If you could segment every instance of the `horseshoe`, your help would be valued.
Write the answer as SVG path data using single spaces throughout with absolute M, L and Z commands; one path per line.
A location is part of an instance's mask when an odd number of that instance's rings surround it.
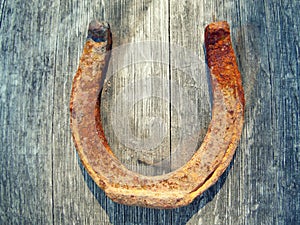
M 100 118 L 100 98 L 102 85 L 109 61 L 112 44 L 112 38 L 108 23 L 94 21 L 89 24 L 88 38 L 84 46 L 78 69 L 73 79 L 70 103 L 71 122 L 70 121 L 73 138 L 80 159 L 89 174 L 98 186 L 114 201 L 122 204 L 164 209 L 185 206 L 191 202 L 216 182 L 229 165 L 239 141 L 243 126 L 245 101 L 242 83 L 230 37 L 230 31 L 228 23 L 224 21 L 209 24 L 205 30 L 205 42 L 207 62 L 210 69 L 211 82 L 213 97 L 212 118 L 207 133 L 201 146 L 186 164 L 173 172 L 157 176 L 145 176 L 129 170 L 121 163 L 113 153 L 105 137 Z

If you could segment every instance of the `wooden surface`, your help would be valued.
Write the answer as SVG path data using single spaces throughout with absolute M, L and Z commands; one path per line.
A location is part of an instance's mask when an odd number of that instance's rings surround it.
M 14 1 L 0 0 L 0 125 L 0 224 L 177 224 L 300 224 L 300 135 L 299 104 L 300 66 L 299 18 L 300 4 L 299 0 L 281 1 L 200 1 L 161 1 L 157 0 L 129 1 L 106 0 L 100 1 Z M 177 44 L 198 54 L 201 59 L 204 55 L 203 40 L 204 27 L 213 20 L 227 20 L 231 25 L 233 43 L 242 75 L 247 102 L 244 128 L 239 147 L 230 167 L 218 182 L 189 206 L 173 210 L 159 210 L 125 206 L 114 203 L 99 189 L 87 174 L 79 160 L 73 144 L 69 126 L 69 100 L 72 78 L 76 70 L 86 36 L 88 22 L 94 18 L 108 21 L 111 25 L 115 47 L 138 41 L 155 41 Z M 166 158 L 165 153 L 174 155 L 172 151 L 188 131 L 187 123 L 179 124 L 180 120 L 190 118 L 199 125 L 199 131 L 189 143 L 193 145 L 199 145 L 209 123 L 210 111 L 209 86 L 205 74 L 201 74 L 193 80 L 193 72 L 186 74 L 170 65 L 150 62 L 140 65 L 130 64 L 111 78 L 102 102 L 107 108 L 101 113 L 105 119 L 104 124 L 110 143 L 118 157 L 130 168 L 145 174 L 160 174 L 175 169 L 188 159 L 171 158 L 170 163 L 157 166 L 149 166 L 143 162 L 143 154 L 150 160 Z M 135 153 L 116 133 L 111 112 L 117 102 L 121 110 L 128 109 L 125 101 L 117 101 L 119 94 L 129 83 L 135 85 L 132 93 L 139 94 L 139 83 L 145 76 L 162 81 L 160 88 L 153 84 L 142 83 L 144 90 L 163 89 L 165 79 L 169 80 L 168 91 L 161 91 L 156 98 L 145 98 L 133 104 L 128 113 L 132 138 L 138 137 L 140 147 L 152 137 L 160 140 L 158 145 L 147 149 L 148 153 Z M 187 93 L 198 114 L 185 113 L 184 97 L 178 96 L 178 105 L 172 108 L 172 100 L 178 88 Z M 170 63 L 176 55 L 170 44 L 166 49 Z M 166 128 L 157 128 L 156 117 Z M 155 148 L 160 154 L 151 154 Z

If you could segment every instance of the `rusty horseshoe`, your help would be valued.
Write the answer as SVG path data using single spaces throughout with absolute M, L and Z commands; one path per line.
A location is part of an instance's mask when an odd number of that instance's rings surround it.
M 224 21 L 211 23 L 205 28 L 205 42 L 207 63 L 210 69 L 210 74 L 213 97 L 212 117 L 207 133 L 201 146 L 186 164 L 173 172 L 157 176 L 145 176 L 129 170 L 116 158 L 105 137 L 100 118 L 100 100 L 101 90 L 100 85 L 103 81 L 109 60 L 112 41 L 109 25 L 104 22 L 92 21 L 89 26 L 88 38 L 84 46 L 78 69 L 73 79 L 70 103 L 71 119 L 71 128 L 76 148 L 79 156 L 88 173 L 99 187 L 114 201 L 122 204 L 156 208 L 174 208 L 184 206 L 190 203 L 198 196 L 215 183 L 229 165 L 239 141 L 241 135 L 244 119 L 244 111 L 245 103 L 242 83 L 230 37 L 230 31 L 228 23 Z

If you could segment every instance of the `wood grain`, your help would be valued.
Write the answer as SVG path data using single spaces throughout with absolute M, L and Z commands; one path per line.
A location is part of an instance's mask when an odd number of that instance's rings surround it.
M 121 0 L 107 1 L 35 1 L 31 2 L 1 0 L 0 5 L 0 125 L 0 149 L 0 224 L 299 224 L 300 181 L 299 88 L 300 81 L 299 62 L 300 4 L 298 0 L 282 1 L 205 1 L 152 1 L 148 0 L 138 1 Z M 69 97 L 72 78 L 76 70 L 84 42 L 88 23 L 93 18 L 110 22 L 115 40 L 114 47 L 134 41 L 148 40 L 169 41 L 193 50 L 203 56 L 203 34 L 205 25 L 214 20 L 226 20 L 230 23 L 233 34 L 233 43 L 236 51 L 246 93 L 246 121 L 242 138 L 233 163 L 230 168 L 217 184 L 211 188 L 189 206 L 170 211 L 128 207 L 112 203 L 92 181 L 79 163 L 71 138 L 69 126 Z M 172 79 L 194 93 L 194 99 L 204 96 L 198 109 L 201 114 L 198 120 L 204 129 L 209 118 L 209 98 L 202 87 L 193 91 L 192 84 L 176 71 L 162 67 L 155 73 Z M 134 77 L 142 76 L 143 66 L 139 68 L 128 68 L 119 79 L 114 75 L 114 85 L 134 81 Z M 149 101 L 136 106 L 136 116 L 144 116 L 143 110 L 148 104 L 149 112 L 155 115 L 156 103 Z M 152 169 L 142 165 L 140 171 L 152 173 Z M 165 143 L 170 149 L 173 132 L 171 128 L 170 141 Z M 120 146 L 112 135 L 111 145 Z M 134 124 L 135 129 L 142 129 L 144 125 Z M 131 160 L 128 165 L 138 165 L 136 160 Z M 166 110 L 164 115 L 170 119 L 170 110 Z M 164 173 L 160 169 L 153 173 Z M 145 68 L 153 68 L 151 64 Z M 118 90 L 111 87 L 112 92 Z

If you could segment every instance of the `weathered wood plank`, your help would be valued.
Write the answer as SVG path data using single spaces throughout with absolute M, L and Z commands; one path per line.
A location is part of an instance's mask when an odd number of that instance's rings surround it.
M 197 40 L 197 36 L 189 35 L 189 30 L 194 30 L 195 24 L 199 24 L 211 15 L 211 19 L 228 20 L 232 26 L 233 38 L 239 59 L 240 67 L 244 78 L 247 106 L 245 130 L 246 136 L 244 135 L 229 176 L 221 190 L 217 194 L 212 202 L 208 204 L 195 216 L 189 222 L 194 225 L 198 221 L 205 224 L 270 224 L 295 223 L 300 218 L 288 214 L 282 207 L 280 203 L 283 199 L 271 197 L 278 196 L 277 188 L 282 185 L 278 178 L 280 167 L 275 166 L 280 154 L 277 149 L 273 149 L 272 146 L 279 146 L 282 141 L 276 130 L 281 129 L 276 126 L 278 109 L 276 102 L 276 95 L 283 94 L 276 82 L 276 71 L 268 72 L 268 76 L 261 76 L 271 69 L 263 66 L 275 64 L 284 66 L 288 60 L 295 68 L 299 67 L 297 60 L 287 58 L 279 63 L 274 57 L 270 63 L 270 55 L 277 57 L 282 54 L 273 50 L 275 45 L 288 45 L 287 49 L 299 48 L 299 42 L 289 36 L 293 43 L 290 47 L 281 37 L 274 41 L 271 32 L 288 33 L 289 26 L 267 29 L 277 24 L 284 24 L 284 16 L 272 19 L 268 17 L 270 12 L 282 12 L 283 6 L 279 4 L 263 4 L 253 7 L 252 3 L 246 3 L 214 2 L 210 10 L 195 15 L 190 9 L 201 9 L 202 5 L 190 3 L 175 5 L 174 10 L 177 22 L 174 29 L 174 40 L 180 40 L 184 44 Z M 272 207 L 287 216 L 281 218 L 269 208 Z M 295 121 L 299 122 L 297 118 L 297 110 L 290 111 Z M 292 184 L 295 189 L 299 188 L 298 181 L 292 179 Z M 177 24 L 184 24 L 182 30 L 178 32 Z M 206 216 L 207 212 L 214 213 L 213 217 Z M 291 74 L 297 77 L 296 69 Z M 299 125 L 294 125 L 295 130 L 299 129 Z M 291 5 L 286 5 L 287 9 L 291 10 Z M 297 206 L 293 205 L 293 210 L 297 210 Z M 287 122 L 281 119 L 283 125 Z M 281 163 L 286 163 L 283 157 Z M 300 99 L 294 98 L 295 103 Z M 294 177 L 297 169 L 292 173 Z M 296 83 L 300 80 L 298 75 Z M 290 144 L 291 149 L 296 148 Z M 294 161 L 299 169 L 298 163 Z
M 69 102 L 72 78 L 77 69 L 79 58 L 81 54 L 83 45 L 86 39 L 87 30 L 87 26 L 90 20 L 94 17 L 103 18 L 104 16 L 105 3 L 98 4 L 87 1 L 64 1 L 55 3 L 56 14 L 53 18 L 56 22 L 52 30 L 56 38 L 55 54 L 56 61 L 55 70 L 53 75 L 55 79 L 53 87 L 55 93 L 53 97 L 53 105 L 54 109 L 53 116 L 53 142 L 52 146 L 53 156 L 53 166 L 52 170 L 53 178 L 53 224 L 97 224 L 95 223 L 109 224 L 109 219 L 104 210 L 105 205 L 99 205 L 95 200 L 92 193 L 85 182 L 86 174 L 80 167 L 80 163 L 73 144 L 69 126 Z
M 72 150 L 71 152 L 61 152 L 58 146 L 54 148 L 56 158 L 54 167 L 55 175 L 57 179 L 54 191 L 55 206 L 54 217 L 54 223 L 69 223 L 90 224 L 99 223 L 104 224 L 108 223 L 117 224 L 136 224 L 150 222 L 170 220 L 168 218 L 169 213 L 164 211 L 155 213 L 153 210 L 118 205 L 107 199 L 103 192 L 93 182 L 81 166 L 82 174 L 78 172 L 78 160 L 75 160 L 74 149 L 73 145 L 70 141 L 69 136 L 64 136 L 67 120 L 62 121 L 62 118 L 68 118 L 62 114 L 67 111 L 69 96 L 69 90 L 63 89 L 56 95 L 56 106 L 58 109 L 54 118 L 60 140 L 55 143 L 58 145 L 65 141 L 66 148 Z M 60 59 L 70 55 L 80 55 L 85 37 L 87 25 L 92 18 L 107 19 L 111 25 L 115 47 L 134 41 L 147 40 L 142 31 L 148 29 L 146 34 L 159 40 L 163 39 L 164 32 L 162 32 L 163 26 L 157 25 L 162 20 L 158 20 L 157 16 L 153 16 L 156 8 L 166 8 L 157 1 L 155 4 L 149 1 L 141 2 L 140 4 L 130 1 L 115 1 L 109 3 L 103 2 L 104 5 L 96 6 L 96 3 L 90 3 L 88 11 L 92 14 L 96 14 L 96 16 L 90 15 L 84 19 L 87 24 L 81 25 L 77 25 L 78 29 L 85 29 L 77 41 L 70 44 L 76 47 L 74 54 L 70 52 L 67 54 L 61 53 Z M 114 75 L 110 81 L 114 88 L 111 92 L 108 85 L 105 88 L 108 94 L 113 92 L 106 105 L 110 106 L 115 102 L 118 95 L 122 88 L 136 80 L 140 80 L 144 67 L 135 66 L 123 69 L 120 74 Z M 69 74 L 68 78 L 67 85 L 71 86 L 71 79 L 77 68 L 78 58 L 70 58 L 71 62 L 60 61 L 58 64 L 62 67 L 57 71 Z M 126 158 L 125 154 L 122 155 L 122 148 L 120 149 L 120 141 L 114 137 L 114 130 L 109 131 L 111 124 L 109 123 L 103 125 L 108 135 L 112 147 L 121 160 Z M 141 102 L 143 103 L 134 109 L 136 113 L 140 113 L 148 102 Z M 72 21 L 66 20 L 65 23 L 63 30 L 73 26 Z M 67 4 L 60 6 L 62 11 L 70 11 L 70 9 L 64 9 L 71 6 Z M 136 158 L 126 165 L 134 167 L 137 163 Z M 63 76 L 57 76 L 57 84 L 62 83 L 64 78 Z M 146 167 L 141 167 L 140 171 L 146 173 L 150 171 Z M 72 66 L 73 71 L 66 70 L 70 64 L 76 66 Z M 135 124 L 133 130 L 140 129 L 139 124 Z M 60 43 L 62 47 L 68 45 L 68 43 Z M 126 103 L 121 102 L 121 109 L 125 106 Z M 102 102 L 106 101 L 104 92 Z M 151 110 L 152 105 L 148 103 Z M 143 124 L 141 130 L 145 129 Z M 151 8 L 149 4 L 154 4 Z M 106 10 L 97 10 L 101 8 Z M 60 157 L 65 160 L 59 160 Z
M 299 15 L 300 5 L 298 0 L 284 1 L 205 1 L 136 1 L 122 0 L 94 2 L 90 1 L 0 1 L 0 125 L 0 224 L 299 224 L 300 190 L 299 111 L 300 75 L 299 64 L 300 40 Z M 73 145 L 69 127 L 69 97 L 72 78 L 77 68 L 89 21 L 94 18 L 110 21 L 114 39 L 114 47 L 135 41 L 151 40 L 175 43 L 203 56 L 203 28 L 212 20 L 226 20 L 231 24 L 232 37 L 244 83 L 247 103 L 245 129 L 232 166 L 217 183 L 189 206 L 173 210 L 158 210 L 118 205 L 109 200 L 90 178 L 80 163 Z M 118 156 L 131 168 L 146 174 L 167 172 L 171 165 L 151 167 L 137 161 L 138 157 L 128 154 L 128 149 L 122 148 L 109 119 L 112 106 L 121 90 L 132 81 L 135 85 L 133 93 L 144 95 L 154 87 L 153 77 L 163 81 L 167 79 L 170 92 L 162 92 L 166 84 L 162 82 L 158 98 L 138 102 L 130 113 L 133 134 L 137 136 L 147 131 L 141 139 L 145 143 L 153 133 L 149 125 L 152 121 L 148 116 L 159 117 L 168 122 L 166 132 L 168 141 L 162 143 L 159 148 L 173 150 L 178 136 L 186 127 L 177 125 L 178 114 L 184 119 L 185 115 L 176 113 L 182 111 L 184 96 L 178 95 L 179 106 L 159 105 L 164 102 L 173 101 L 172 96 L 176 96 L 176 89 L 172 84 L 187 92 L 193 104 L 200 99 L 196 104 L 200 116 L 194 118 L 205 131 L 209 117 L 209 100 L 206 80 L 196 86 L 190 75 L 168 65 L 163 65 L 158 62 L 129 66 L 114 76 L 102 100 L 108 107 L 101 113 L 107 117 L 105 127 L 112 146 Z M 144 89 L 138 89 L 145 74 L 153 84 L 144 83 Z M 165 49 L 169 54 L 171 63 L 176 53 L 171 47 Z M 125 109 L 126 102 L 120 102 L 121 111 Z M 157 137 L 166 137 L 163 132 L 158 132 Z M 200 143 L 201 135 L 193 141 Z M 173 166 L 179 163 L 173 160 Z
M 157 58 L 152 57 L 152 55 L 165 55 L 167 62 L 168 60 L 169 45 L 161 45 L 160 42 L 168 42 L 168 6 L 167 2 L 152 1 L 140 1 L 142 2 L 127 3 L 121 18 L 123 24 L 121 28 L 115 19 L 110 19 L 113 35 L 113 41 L 116 40 L 113 46 L 113 52 L 104 87 L 102 94 L 102 112 L 103 124 L 105 132 L 111 147 L 120 161 L 130 169 L 146 175 L 156 175 L 169 171 L 169 169 L 158 166 L 148 166 L 159 162 L 163 158 L 169 156 L 170 148 L 169 123 L 170 119 L 169 110 L 168 67 L 160 63 Z M 135 45 L 127 46 L 130 43 L 136 43 Z
M 0 224 L 47 224 L 52 223 L 52 164 L 52 143 L 53 92 L 54 77 L 48 75 L 54 72 L 55 61 L 54 52 L 49 44 L 44 45 L 45 41 L 52 44 L 54 40 L 50 37 L 51 24 L 53 24 L 51 20 L 40 28 L 43 18 L 50 16 L 52 12 L 37 11 L 38 3 L 2 1 L 1 6 L 0 66 L 1 73 L 0 78 L 0 120 L 1 127 L 0 132 L 1 142 L 0 158 Z M 39 12 L 44 16 L 37 20 Z

